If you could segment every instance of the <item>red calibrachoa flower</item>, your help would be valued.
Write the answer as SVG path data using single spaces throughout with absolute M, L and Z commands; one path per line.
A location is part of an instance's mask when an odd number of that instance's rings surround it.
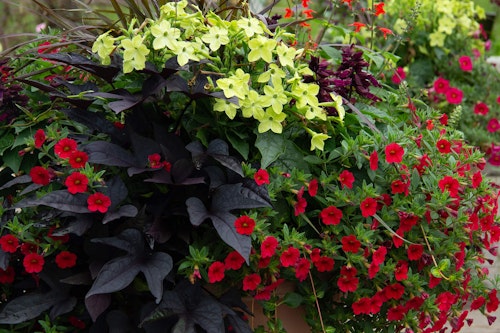
M 397 300 L 401 298 L 404 294 L 405 290 L 404 286 L 398 283 L 394 283 L 383 288 L 386 299 L 393 299 Z
M 436 142 L 436 147 L 437 147 L 439 152 L 445 154 L 447 154 L 451 152 L 451 144 L 448 140 L 444 139 L 441 139 Z
M 74 267 L 76 264 L 77 258 L 76 254 L 73 253 L 68 251 L 62 251 L 55 257 L 55 261 L 57 266 L 62 269 Z
M 34 137 L 34 142 L 35 148 L 41 148 L 43 144 L 46 140 L 46 136 L 44 131 L 43 129 L 39 129 L 35 132 Z
M 261 282 L 261 278 L 259 274 L 255 273 L 254 273 L 244 277 L 243 281 L 243 285 L 242 289 L 245 291 L 251 291 L 256 290 L 259 285 Z
M 83 168 L 88 160 L 88 154 L 82 151 L 75 150 L 70 154 L 69 159 L 69 163 L 71 167 L 76 169 L 79 168 Z
M 386 161 L 388 163 L 401 163 L 403 159 L 404 151 L 404 149 L 398 144 L 394 142 L 389 144 L 385 147 Z
M 436 93 L 441 94 L 446 94 L 446 93 L 450 87 L 449 85 L 449 81 L 441 77 L 440 77 L 434 82 L 433 86 Z
M 26 255 L 30 253 L 36 253 L 38 250 L 38 245 L 32 243 L 26 242 L 22 244 L 21 245 L 20 250 L 23 255 Z
M 295 204 L 294 205 L 294 212 L 295 216 L 299 216 L 299 215 L 304 213 L 307 206 L 307 202 L 305 198 L 303 197 L 304 191 L 304 187 L 300 187 L 302 188 L 297 192 L 297 200 Z
M 409 188 L 410 184 L 399 179 L 395 179 L 391 184 L 391 190 L 392 194 L 397 194 L 402 193 L 406 195 L 404 196 L 408 196 L 409 192 Z
M 378 153 L 377 151 L 373 151 L 370 155 L 369 161 L 370 167 L 371 170 L 376 171 L 378 168 L 378 164 L 379 160 Z
M 481 171 L 478 171 L 472 175 L 472 188 L 477 188 L 482 183 L 482 179 L 483 180 Z
M 488 105 L 483 102 L 477 102 L 474 106 L 474 114 L 481 115 L 485 115 L 489 113 L 489 109 Z
M 331 206 L 324 208 L 320 213 L 320 217 L 322 222 L 326 225 L 335 225 L 339 224 L 342 218 L 343 214 L 341 210 L 336 207 L 332 206 Z
M 236 270 L 240 269 L 245 261 L 245 260 L 241 255 L 240 253 L 236 251 L 231 251 L 226 257 L 224 261 L 225 268 L 228 270 Z
M 463 71 L 469 72 L 473 70 L 473 65 L 470 57 L 466 56 L 461 56 L 458 61 L 461 69 Z
M 470 309 L 473 310 L 477 310 L 482 307 L 485 303 L 486 301 L 485 297 L 481 296 L 480 296 L 472 302 L 470 306 Z
M 23 265 L 27 273 L 37 273 L 41 272 L 45 263 L 44 257 L 42 255 L 35 253 L 31 253 L 27 255 L 26 255 L 23 260 Z
M 45 168 L 40 166 L 36 166 L 32 168 L 31 169 L 29 174 L 31 178 L 33 183 L 41 185 L 48 185 L 50 183 L 51 177 L 49 171 Z
M 317 195 L 318 187 L 318 180 L 316 179 L 314 179 L 310 181 L 308 185 L 308 192 L 311 197 L 315 197 Z
M 356 277 L 357 272 L 356 268 L 353 267 L 343 266 L 340 271 L 340 277 L 337 282 L 337 285 L 342 292 L 350 292 L 348 291 L 354 292 L 357 290 L 359 282 L 359 278 Z
M 315 11 L 311 9 L 306 9 L 301 12 L 305 15 L 305 17 L 309 19 L 314 18 L 313 14 L 311 14 Z
M 74 327 L 78 329 L 82 330 L 86 328 L 85 322 L 81 320 L 74 316 L 70 316 L 68 319 L 69 323 Z
M 448 191 L 449 192 L 451 197 L 458 197 L 458 192 L 460 184 L 459 184 L 458 180 L 450 176 L 444 176 L 438 183 L 438 185 L 442 192 Z
M 12 253 L 16 252 L 18 247 L 19 247 L 19 240 L 14 235 L 10 234 L 6 234 L 0 238 L 0 246 L 3 251 L 8 253 Z
M 488 295 L 488 299 L 486 305 L 486 310 L 489 312 L 493 312 L 497 310 L 500 304 L 500 300 L 498 298 L 497 293 L 497 289 L 494 289 L 490 291 Z
M 15 272 L 13 267 L 12 266 L 8 266 L 5 270 L 1 268 L 0 269 L 0 284 L 9 284 L 13 282 L 14 282 L 15 276 Z
M 334 265 L 335 263 L 334 259 L 326 256 L 321 256 L 317 259 L 312 261 L 314 262 L 313 263 L 316 268 L 318 272 L 327 272 L 333 270 Z
M 407 255 L 409 260 L 415 261 L 420 259 L 422 257 L 424 248 L 423 245 L 419 244 L 410 244 L 407 250 Z
M 289 267 L 294 266 L 297 262 L 300 256 L 300 251 L 294 247 L 290 247 L 282 253 L 280 257 L 280 261 L 282 266 L 285 267 Z
M 341 184 L 341 188 L 344 188 L 344 186 L 350 189 L 352 189 L 354 181 L 355 181 L 354 175 L 349 171 L 347 170 L 345 170 L 341 172 L 338 179 L 339 180 Z
M 343 236 L 341 240 L 342 246 L 342 248 L 344 252 L 349 252 L 356 253 L 359 251 L 361 244 L 359 240 L 357 239 L 355 235 L 349 235 L 347 236 Z
M 439 120 L 440 124 L 444 126 L 447 126 L 448 124 L 449 117 L 448 116 L 446 113 L 444 113 L 440 116 Z
M 88 208 L 89 210 L 93 212 L 97 212 L 98 211 L 102 213 L 106 213 L 111 204 L 111 201 L 109 197 L 102 193 L 98 192 L 95 193 L 90 195 L 87 200 Z
M 462 90 L 459 89 L 454 87 L 450 87 L 447 91 L 446 94 L 446 98 L 448 102 L 448 103 L 456 105 L 461 103 L 463 98 L 463 94 Z
M 157 153 L 153 153 L 155 154 L 148 155 L 148 164 L 150 168 L 158 169 L 163 167 L 163 165 L 161 161 L 161 155 Z
M 254 175 L 254 179 L 257 184 L 258 185 L 260 186 L 264 184 L 270 184 L 269 175 L 267 171 L 263 169 L 259 169 Z
M 406 307 L 405 307 L 401 305 L 396 305 L 388 310 L 387 315 L 387 319 L 390 321 L 396 321 L 403 320 L 405 315 L 406 315 L 407 311 Z
M 279 244 L 278 240 L 273 236 L 267 236 L 264 240 L 261 245 L 261 257 L 265 258 L 269 258 L 273 256 L 275 254 L 276 250 L 276 249 Z
M 387 249 L 385 246 L 381 246 L 373 253 L 372 258 L 372 263 L 377 264 L 375 265 L 380 265 L 385 261 L 385 257 L 387 253 Z
M 234 224 L 236 229 L 236 232 L 242 235 L 251 235 L 255 227 L 255 220 L 249 217 L 250 216 L 243 215 L 235 220 Z
M 373 198 L 369 197 L 368 197 L 361 202 L 360 207 L 362 214 L 363 217 L 367 217 L 375 215 L 377 210 L 377 200 Z
M 215 283 L 223 280 L 225 275 L 225 268 L 224 263 L 220 262 L 221 261 L 216 261 L 209 266 L 208 273 L 209 282 L 211 283 Z
M 75 140 L 68 138 L 63 138 L 56 143 L 54 147 L 54 151 L 57 156 L 64 159 L 69 158 L 72 152 L 76 151 L 77 147 L 77 143 Z
M 439 310 L 445 312 L 449 311 L 451 307 L 458 299 L 458 295 L 452 293 L 448 291 L 441 293 L 437 296 L 435 303 L 438 305 Z
M 487 128 L 488 132 L 492 133 L 496 132 L 500 130 L 500 122 L 497 118 L 494 118 L 490 119 L 487 125 Z
M 406 78 L 406 74 L 403 67 L 397 67 L 395 71 L 395 72 L 391 78 L 391 81 L 395 84 L 400 84 Z
M 363 297 L 358 300 L 351 305 L 353 312 L 355 315 L 366 314 L 370 314 L 371 310 L 371 299 L 368 297 Z
M 402 281 L 407 279 L 408 277 L 408 264 L 407 262 L 403 260 L 399 260 L 396 265 L 394 272 L 395 279 L 398 281 Z
M 309 273 L 310 267 L 310 261 L 304 258 L 299 258 L 296 264 L 295 265 L 295 276 L 300 282 L 304 281 L 307 277 Z
M 66 186 L 71 194 L 82 193 L 87 192 L 88 180 L 87 176 L 79 172 L 74 172 L 66 178 L 65 183 Z

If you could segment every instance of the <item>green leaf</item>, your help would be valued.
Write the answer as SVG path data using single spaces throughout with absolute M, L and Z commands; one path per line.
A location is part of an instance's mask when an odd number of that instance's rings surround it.
M 366 53 L 362 54 L 365 56 L 376 65 L 377 68 L 381 68 L 383 65 L 385 61 L 385 58 L 381 55 L 377 53 L 364 52 Z
M 2 154 L 3 165 L 10 168 L 14 173 L 18 173 L 22 162 L 23 158 L 19 156 L 18 152 L 13 150 L 8 150 Z
M 447 259 L 443 259 L 439 262 L 438 267 L 441 272 L 445 271 L 450 267 L 451 263 L 450 259 L 446 258 Z
M 282 135 L 280 135 L 270 132 L 266 132 L 264 133 L 258 133 L 255 145 L 258 149 L 261 154 L 261 168 L 266 169 L 269 165 L 277 160 L 281 155 L 285 153 L 285 141 Z
M 12 134 L 8 133 L 9 134 L 1 135 L 0 138 L 0 155 L 3 155 L 6 150 L 13 144 L 15 138 L 14 137 Z
M 249 148 L 250 150 L 248 140 L 243 139 L 243 138 L 232 131 L 227 131 L 226 134 L 228 140 L 234 149 L 240 153 L 244 160 L 248 160 Z
M 316 164 L 316 165 L 324 163 L 324 161 L 320 158 L 318 156 L 312 155 L 308 155 L 304 157 L 303 160 L 310 164 Z
M 440 269 L 437 267 L 432 267 L 431 269 L 431 273 L 434 277 L 439 278 L 441 278 L 442 277 Z
M 286 305 L 290 307 L 295 308 L 301 305 L 303 301 L 303 297 L 300 294 L 292 292 L 293 293 L 287 293 L 284 298 L 284 300 L 283 300 Z

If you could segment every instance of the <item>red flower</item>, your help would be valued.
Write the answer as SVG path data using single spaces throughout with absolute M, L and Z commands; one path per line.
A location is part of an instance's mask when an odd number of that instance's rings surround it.
M 15 278 L 15 272 L 13 267 L 12 266 L 8 266 L 6 270 L 4 270 L 0 268 L 0 284 L 9 284 L 13 282 Z
M 23 265 L 27 273 L 38 273 L 42 271 L 45 262 L 43 256 L 36 253 L 30 253 L 25 256 L 23 260 Z
M 458 180 L 450 176 L 444 176 L 438 183 L 438 185 L 442 192 L 448 191 L 449 192 L 451 197 L 458 197 L 459 184 Z
M 26 243 L 21 244 L 21 246 L 20 250 L 23 255 L 26 255 L 30 253 L 36 253 L 38 250 L 38 245 L 31 243 L 26 242 Z
M 76 265 L 77 255 L 68 251 L 62 251 L 56 256 L 55 261 L 58 267 L 62 269 L 74 267 Z
M 368 197 L 361 202 L 360 207 L 362 214 L 363 217 L 367 217 L 375 215 L 377 210 L 377 200 L 373 198 L 369 197 Z
M 387 249 L 385 246 L 381 246 L 373 253 L 372 258 L 372 263 L 377 264 L 375 265 L 380 265 L 385 261 L 385 257 L 387 253 Z
M 391 190 L 392 194 L 404 193 L 406 197 L 409 193 L 409 184 L 399 179 L 397 179 L 391 183 Z
M 148 155 L 148 159 L 149 167 L 152 168 L 156 169 L 164 167 L 163 166 L 163 164 L 161 162 L 161 155 L 157 153 L 153 153 L 155 154 Z
M 67 177 L 65 181 L 65 185 L 67 186 L 68 190 L 71 194 L 82 193 L 87 192 L 88 180 L 87 176 L 79 172 L 73 172 L 72 174 Z
M 383 34 L 384 39 L 387 39 L 387 35 L 389 34 L 393 35 L 393 34 L 392 30 L 391 30 L 387 28 L 382 27 L 378 27 L 378 28 Z
M 482 175 L 481 171 L 478 171 L 472 175 L 472 188 L 476 188 L 479 187 L 482 182 Z
M 448 125 L 448 120 L 449 118 L 447 114 L 445 113 L 443 113 L 439 119 L 439 123 L 440 121 L 441 125 L 446 126 Z
M 318 187 L 318 183 L 317 179 L 314 179 L 310 181 L 308 185 L 308 192 L 311 197 L 315 197 L 317 193 Z
M 34 136 L 34 140 L 35 148 L 41 148 L 46 139 L 46 137 L 45 133 L 43 129 L 39 129 L 35 132 Z
M 258 185 L 260 186 L 264 184 L 268 184 L 270 183 L 269 179 L 269 175 L 267 171 L 263 169 L 259 169 L 254 175 L 254 179 L 257 184 Z
M 293 17 L 294 13 L 294 11 L 293 10 L 289 8 L 285 8 L 285 13 L 284 18 L 289 18 Z
M 236 270 L 240 269 L 245 261 L 245 259 L 236 251 L 231 251 L 227 256 L 224 261 L 225 268 L 229 270 Z
M 500 130 L 500 122 L 497 118 L 494 118 L 490 119 L 487 125 L 487 128 L 488 132 L 492 133 L 496 132 Z
M 304 187 L 303 187 L 298 191 L 297 196 L 297 201 L 294 206 L 294 212 L 295 216 L 297 216 L 305 212 L 305 210 L 307 206 L 307 202 L 303 196 L 304 191 Z
M 352 292 L 356 291 L 358 286 L 359 280 L 356 276 L 357 272 L 356 268 L 353 267 L 343 266 L 340 271 L 340 277 L 337 282 L 337 285 L 341 291 L 346 292 L 350 291 Z
M 446 292 L 440 293 L 437 297 L 435 302 L 436 302 L 440 311 L 445 312 L 449 311 L 452 305 L 457 301 L 458 297 L 457 295 L 447 291 Z
M 351 24 L 349 24 L 349 26 L 353 26 L 355 27 L 355 31 L 353 32 L 360 32 L 361 28 L 365 27 L 367 25 L 361 22 L 354 22 Z
M 342 248 L 344 252 L 349 252 L 356 253 L 358 252 L 361 245 L 360 241 L 358 240 L 357 239 L 355 235 L 351 235 L 347 236 L 343 236 L 341 240 L 342 246 Z
M 446 98 L 449 104 L 459 104 L 461 103 L 463 98 L 463 94 L 462 90 L 459 89 L 454 87 L 450 87 L 447 91 L 446 94 Z
M 407 262 L 403 260 L 399 260 L 396 265 L 394 273 L 396 281 L 402 281 L 407 279 L 408 277 L 408 264 Z
M 458 61 L 459 61 L 459 64 L 462 71 L 466 71 L 467 72 L 472 71 L 473 67 L 472 61 L 471 61 L 470 57 L 466 56 L 461 56 Z
M 17 249 L 19 245 L 19 241 L 18 240 L 14 235 L 10 234 L 6 234 L 0 238 L 0 245 L 1 249 L 5 252 L 12 253 L 16 252 Z
M 74 327 L 81 330 L 85 329 L 86 326 L 84 322 L 76 317 L 74 316 L 70 316 L 68 319 L 69 323 Z
M 339 224 L 343 215 L 342 211 L 334 206 L 330 206 L 323 209 L 320 214 L 321 221 L 326 225 L 335 225 Z
M 172 171 L 171 170 L 171 166 L 172 167 L 171 163 L 167 161 L 163 161 L 162 164 L 163 168 L 168 172 Z
M 310 0 L 302 0 L 302 6 L 305 8 L 309 7 L 308 6 L 308 2 L 312 1 Z
M 75 140 L 67 138 L 63 138 L 56 143 L 54 147 L 54 151 L 57 156 L 61 158 L 69 158 L 72 152 L 76 150 L 77 148 L 77 143 Z
M 70 164 L 72 168 L 83 168 L 88 160 L 88 156 L 86 152 L 76 150 L 72 152 L 71 151 L 69 158 L 69 164 Z
M 439 94 L 446 94 L 449 88 L 450 88 L 449 83 L 449 81 L 441 77 L 439 77 L 434 83 L 434 90 Z
M 256 290 L 259 285 L 261 282 L 261 278 L 259 274 L 255 273 L 253 274 L 251 274 L 244 277 L 243 282 L 243 288 L 241 288 L 245 291 L 251 291 Z
M 486 310 L 489 312 L 493 312 L 497 310 L 499 306 L 500 302 L 497 296 L 497 291 L 498 290 L 494 289 L 490 291 L 488 295 L 488 300 L 486 304 Z
M 296 264 L 295 265 L 295 275 L 298 280 L 302 282 L 306 279 L 309 273 L 310 267 L 310 261 L 304 258 L 299 258 Z
M 379 159 L 378 157 L 378 153 L 377 151 L 373 151 L 370 155 L 369 161 L 370 167 L 370 169 L 374 171 L 378 169 L 378 163 Z
M 385 147 L 386 161 L 388 163 L 401 163 L 403 158 L 404 153 L 404 149 L 398 144 L 394 142 L 389 144 Z
M 370 314 L 371 312 L 371 299 L 368 297 L 363 297 L 358 300 L 351 305 L 353 312 L 355 315 L 366 314 Z
M 437 147 L 439 152 L 445 154 L 450 153 L 451 151 L 451 144 L 448 140 L 444 139 L 441 139 L 436 142 L 436 147 Z
M 382 15 L 380 14 L 385 14 L 384 5 L 386 5 L 382 2 L 380 3 L 374 4 L 375 11 L 374 15 L 377 16 Z
M 342 0 L 342 3 L 344 3 L 348 4 L 349 8 L 352 8 L 352 3 L 351 5 L 352 0 Z
M 248 216 L 244 215 L 235 220 L 234 224 L 236 229 L 236 232 L 242 235 L 251 235 L 255 227 L 255 220 L 254 220 Z
M 224 263 L 217 261 L 213 263 L 209 266 L 208 273 L 209 282 L 212 283 L 218 282 L 223 280 L 224 278 L 225 272 L 225 268 Z
M 41 185 L 47 185 L 50 183 L 50 179 L 51 179 L 49 171 L 43 167 L 39 166 L 36 166 L 31 169 L 29 173 L 33 183 Z
M 423 245 L 419 244 L 410 244 L 407 250 L 407 255 L 409 260 L 415 261 L 420 259 L 422 256 L 424 248 Z
M 433 289 L 434 288 L 437 286 L 438 286 L 442 279 L 436 277 L 431 274 L 430 274 L 429 278 L 429 282 L 428 284 L 429 288 Z
M 411 213 L 402 212 L 398 212 L 398 216 L 400 221 L 399 228 L 398 230 L 401 230 L 403 232 L 409 232 L 413 226 L 414 226 L 418 223 L 419 219 L 419 217 Z
M 484 115 L 488 114 L 489 110 L 489 109 L 488 105 L 482 102 L 477 102 L 474 107 L 474 114 L 483 115 Z
M 354 175 L 349 171 L 347 170 L 345 170 L 341 172 L 338 179 L 340 181 L 342 189 L 344 186 L 350 189 L 352 189 L 354 181 L 355 181 Z
M 396 321 L 403 320 L 406 313 L 407 313 L 407 309 L 401 305 L 397 305 L 389 309 L 387 313 L 387 319 L 390 321 Z
M 397 300 L 401 298 L 403 295 L 405 290 L 403 285 L 402 285 L 398 283 L 394 283 L 394 284 L 389 285 L 384 288 L 384 294 L 387 300 L 388 299 L 393 299 Z
M 477 310 L 484 305 L 486 300 L 483 296 L 480 296 L 472 302 L 470 306 L 470 309 L 473 310 Z
M 312 261 L 314 262 L 313 263 L 316 268 L 318 272 L 327 272 L 333 270 L 334 264 L 335 263 L 334 259 L 326 256 L 322 256 L 317 259 Z
M 279 244 L 277 239 L 273 236 L 267 236 L 264 240 L 261 245 L 261 257 L 263 258 L 267 258 L 272 257 L 275 253 L 276 249 L 278 245 Z
M 89 211 L 95 212 L 98 211 L 102 213 L 106 213 L 111 204 L 111 201 L 109 197 L 102 193 L 98 192 L 96 192 L 88 197 L 87 202 Z
M 306 17 L 307 18 L 314 18 L 313 14 L 311 13 L 315 12 L 311 9 L 306 9 L 302 11 L 303 13 Z
M 280 262 L 283 267 L 287 267 L 294 266 L 298 260 L 300 256 L 300 254 L 299 250 L 293 247 L 290 247 L 282 253 L 280 257 Z
M 56 231 L 56 226 L 51 226 L 47 234 L 48 237 L 55 241 L 60 241 L 61 243 L 65 243 L 69 241 L 70 237 L 69 234 L 66 234 L 58 236 L 53 235 L 54 231 Z
M 395 84 L 399 84 L 406 78 L 406 74 L 403 68 L 401 67 L 397 67 L 392 77 L 391 76 L 391 81 Z

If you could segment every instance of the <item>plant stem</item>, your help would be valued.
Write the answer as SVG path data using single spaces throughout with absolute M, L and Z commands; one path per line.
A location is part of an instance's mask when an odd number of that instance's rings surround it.
M 320 323 L 322 328 L 322 332 L 325 333 L 327 333 L 326 332 L 322 316 L 322 314 L 318 300 L 317 294 L 315 288 L 311 272 L 310 271 L 308 272 L 314 297 L 315 297 L 315 301 L 317 310 L 319 317 Z

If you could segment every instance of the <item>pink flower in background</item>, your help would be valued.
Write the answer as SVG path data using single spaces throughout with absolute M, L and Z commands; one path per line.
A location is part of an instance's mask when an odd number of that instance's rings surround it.
M 441 77 L 439 77 L 434 83 L 434 89 L 437 94 L 446 94 L 446 93 L 450 87 L 449 85 L 449 81 Z
M 459 64 L 462 71 L 470 72 L 473 68 L 473 65 L 470 57 L 466 56 L 461 56 L 459 59 Z
M 488 105 L 482 102 L 479 102 L 475 104 L 474 109 L 474 113 L 480 115 L 485 115 L 489 112 L 489 108 Z
M 459 104 L 461 103 L 463 98 L 463 94 L 462 90 L 459 89 L 454 87 L 450 87 L 446 92 L 446 98 L 449 104 Z
M 498 119 L 496 118 L 492 118 L 488 123 L 487 128 L 488 132 L 489 132 L 493 133 L 499 130 L 500 130 L 500 123 Z
M 403 68 L 402 67 L 398 67 L 393 75 L 391 79 L 394 84 L 400 84 L 406 78 L 406 74 Z

